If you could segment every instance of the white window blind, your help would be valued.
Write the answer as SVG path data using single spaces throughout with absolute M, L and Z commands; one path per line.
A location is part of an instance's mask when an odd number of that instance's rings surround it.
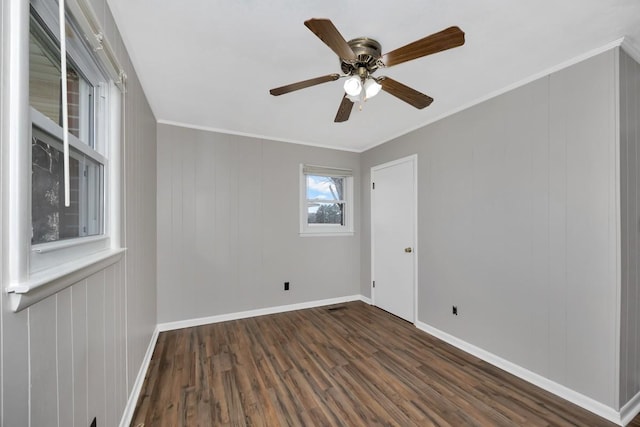
M 350 169 L 332 168 L 320 166 L 310 165 L 303 165 L 303 174 L 306 175 L 327 176 L 332 177 L 352 177 L 354 172 Z

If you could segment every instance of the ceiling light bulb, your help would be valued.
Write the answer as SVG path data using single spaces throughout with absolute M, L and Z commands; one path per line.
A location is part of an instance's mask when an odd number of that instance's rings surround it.
M 380 91 L 382 87 L 379 83 L 372 78 L 368 78 L 364 85 L 365 92 L 366 96 L 366 98 L 371 98 L 378 94 Z
M 356 96 L 359 95 L 362 89 L 362 84 L 359 77 L 357 76 L 352 76 L 345 81 L 344 85 L 344 89 L 347 94 L 352 96 Z

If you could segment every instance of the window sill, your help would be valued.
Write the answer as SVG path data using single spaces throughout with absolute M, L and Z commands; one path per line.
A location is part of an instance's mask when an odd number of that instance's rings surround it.
M 56 267 L 32 274 L 28 280 L 10 285 L 5 289 L 10 298 L 11 308 L 15 313 L 38 302 L 117 262 L 121 259 L 126 249 L 108 249 L 77 260 L 62 264 Z
M 299 235 L 301 237 L 347 237 L 354 236 L 354 232 L 300 232 Z
M 104 235 L 100 235 L 96 236 L 91 236 L 76 238 L 54 242 L 37 244 L 38 245 L 33 246 L 32 252 L 40 254 L 52 252 L 80 245 L 86 244 L 90 244 L 96 242 L 103 242 L 108 240 L 108 236 Z

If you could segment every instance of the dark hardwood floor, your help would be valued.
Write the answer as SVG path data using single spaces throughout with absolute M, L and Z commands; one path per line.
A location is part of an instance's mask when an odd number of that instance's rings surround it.
M 160 334 L 132 422 L 134 427 L 179 426 L 304 426 L 370 426 L 383 425 L 406 426 L 521 426 L 608 426 L 613 424 L 420 331 L 410 324 L 383 311 L 360 302 L 337 305 L 182 329 Z M 640 426 L 640 417 L 630 425 Z

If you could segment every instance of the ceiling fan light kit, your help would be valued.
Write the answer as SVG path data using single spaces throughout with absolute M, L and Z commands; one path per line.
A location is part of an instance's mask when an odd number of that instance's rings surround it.
M 375 79 L 371 78 L 368 78 L 364 85 L 365 95 L 367 99 L 371 98 L 375 96 L 379 93 L 382 88 L 382 87 Z
M 347 78 L 343 86 L 345 91 L 348 95 L 356 97 L 361 93 L 363 85 L 362 85 L 360 77 L 356 76 L 352 76 Z
M 360 101 L 360 110 L 364 101 L 375 96 L 382 90 L 419 109 L 424 108 L 434 102 L 432 98 L 386 76 L 376 78 L 371 75 L 380 68 L 395 65 L 445 50 L 463 45 L 465 41 L 464 34 L 460 28 L 454 26 L 428 36 L 383 55 L 380 43 L 373 39 L 362 37 L 346 41 L 329 19 L 308 19 L 304 24 L 321 40 L 339 56 L 342 74 L 331 74 L 271 89 L 270 93 L 276 96 L 346 77 L 343 87 L 345 92 L 334 121 L 341 122 L 348 120 L 354 103 Z

